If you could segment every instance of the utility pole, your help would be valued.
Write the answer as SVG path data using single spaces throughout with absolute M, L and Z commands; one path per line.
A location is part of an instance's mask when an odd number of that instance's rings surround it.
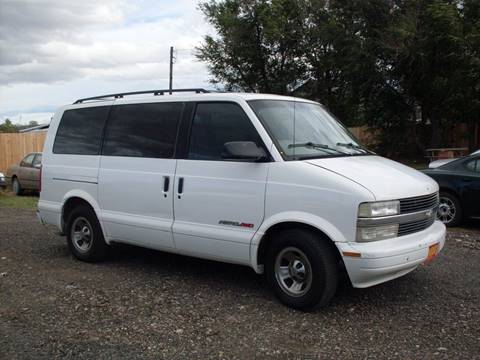
M 172 45 L 170 48 L 170 63 L 169 80 L 169 88 L 170 92 L 168 93 L 172 94 L 172 90 L 173 74 L 173 51 L 174 49 Z

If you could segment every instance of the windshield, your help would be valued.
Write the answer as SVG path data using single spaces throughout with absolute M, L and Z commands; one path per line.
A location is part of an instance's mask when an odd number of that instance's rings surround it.
M 294 101 L 278 100 L 250 100 L 250 105 L 272 138 L 284 158 L 288 160 L 296 160 L 308 158 L 345 156 L 372 154 L 357 141 L 350 132 L 319 104 Z

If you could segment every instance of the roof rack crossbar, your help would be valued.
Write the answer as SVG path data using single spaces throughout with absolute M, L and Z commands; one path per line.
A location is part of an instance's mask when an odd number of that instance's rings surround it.
M 208 93 L 211 91 L 201 88 L 189 88 L 187 89 L 171 89 L 154 90 L 140 91 L 121 93 L 103 95 L 92 97 L 84 98 L 76 100 L 73 104 L 78 104 L 82 103 L 86 101 L 95 100 L 106 100 L 109 98 L 119 99 L 125 96 L 145 94 L 153 94 L 154 96 L 163 95 L 167 93 L 171 94 L 175 92 L 194 92 L 198 94 L 201 93 Z

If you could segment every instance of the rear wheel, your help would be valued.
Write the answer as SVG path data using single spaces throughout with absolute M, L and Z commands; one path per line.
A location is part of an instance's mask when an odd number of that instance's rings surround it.
M 267 279 L 279 300 L 290 307 L 306 310 L 326 305 L 334 295 L 337 287 L 338 276 L 335 253 L 328 241 L 311 232 L 300 229 L 290 229 L 275 235 L 267 252 L 266 267 L 266 273 Z
M 102 230 L 94 211 L 86 205 L 80 205 L 74 208 L 68 217 L 66 228 L 67 241 L 72 254 L 79 260 L 90 262 L 94 262 L 102 260 L 105 256 L 107 252 L 108 246 L 105 242 Z
M 458 225 L 462 219 L 462 211 L 460 202 L 456 196 L 452 194 L 445 192 L 440 192 L 439 205 L 437 212 L 437 219 L 443 222 L 445 225 L 450 227 Z
M 16 176 L 12 180 L 12 190 L 14 193 L 14 194 L 18 196 L 22 194 L 23 192 L 23 190 Z

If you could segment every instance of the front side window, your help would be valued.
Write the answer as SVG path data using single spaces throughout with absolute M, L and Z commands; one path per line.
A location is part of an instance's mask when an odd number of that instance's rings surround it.
M 35 154 L 29 154 L 22 160 L 20 166 L 25 167 L 31 167 L 33 162 L 33 160 L 35 156 Z
M 231 103 L 199 103 L 197 106 L 191 129 L 190 142 L 188 157 L 189 159 L 223 161 L 222 153 L 224 153 L 224 144 L 228 142 L 241 141 L 251 141 L 261 147 L 261 140 L 256 130 L 248 117 L 238 104 Z
M 299 160 L 307 158 L 358 155 L 371 154 L 339 122 L 319 104 L 295 101 L 273 100 L 253 100 L 248 102 L 274 141 L 285 160 Z
M 111 117 L 107 125 L 104 145 L 103 150 L 103 155 L 112 156 L 138 157 L 153 158 L 170 158 L 173 156 L 178 124 L 183 106 L 180 102 L 174 103 L 151 103 L 119 105 L 113 107 Z
M 102 106 L 100 107 L 91 107 L 67 110 L 64 113 L 60 122 L 57 132 L 53 148 L 53 153 L 58 154 L 91 155 L 98 155 L 99 153 L 103 129 L 109 110 L 110 106 Z
M 480 160 L 478 159 L 470 161 L 466 165 L 467 169 L 473 172 L 475 172 L 480 173 Z

